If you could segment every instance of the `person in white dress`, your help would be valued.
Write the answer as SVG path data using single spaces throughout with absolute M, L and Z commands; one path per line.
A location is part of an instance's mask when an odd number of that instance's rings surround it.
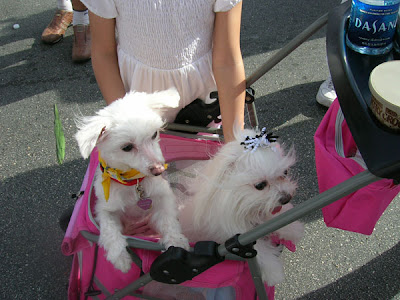
M 92 64 L 98 85 L 107 104 L 124 96 L 126 92 L 134 90 L 149 93 L 175 87 L 181 96 L 179 109 L 170 111 L 164 116 L 169 122 L 173 121 L 179 110 L 198 98 L 208 102 L 210 92 L 218 90 L 225 142 L 233 140 L 233 127 L 235 123 L 244 126 L 245 72 L 240 46 L 240 33 L 242 6 L 242 0 L 81 0 L 88 7 L 92 34 Z

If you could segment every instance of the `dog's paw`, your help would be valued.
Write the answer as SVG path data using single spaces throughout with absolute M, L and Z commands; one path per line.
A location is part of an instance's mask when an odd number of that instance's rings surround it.
M 108 253 L 107 258 L 114 266 L 117 269 L 124 273 L 126 273 L 130 270 L 132 262 L 132 260 L 129 254 L 125 248 L 124 247 L 123 251 L 119 251 L 119 255 L 115 255 L 116 253 L 112 254 L 114 255 L 109 255 L 110 252 Z
M 278 259 L 270 259 L 267 261 L 260 261 L 260 259 L 258 259 L 259 264 L 261 269 L 263 281 L 267 283 L 269 287 L 270 286 L 274 286 L 284 281 L 284 272 L 282 264 Z
M 106 255 L 107 260 L 113 264 L 115 268 L 125 273 L 128 272 L 131 266 L 132 260 L 129 254 L 126 249 L 127 244 L 125 239 L 120 239 L 108 240 L 104 241 L 104 239 L 100 239 L 99 244 L 105 249 Z
M 277 271 L 279 272 L 269 272 L 265 274 L 262 274 L 263 281 L 267 283 L 268 286 L 272 286 L 271 287 L 283 282 L 284 280 L 284 274 L 285 273 Z
M 279 257 L 280 253 L 278 248 L 275 247 L 269 248 L 267 243 L 263 249 L 259 247 L 263 245 L 257 245 L 256 250 L 258 251 L 257 260 L 262 274 L 262 278 L 264 282 L 266 282 L 269 286 L 273 286 L 280 283 L 284 281 L 284 274 L 283 263 Z
M 165 247 L 167 249 L 171 246 L 178 247 L 182 248 L 186 250 L 189 250 L 190 248 L 188 240 L 184 235 L 180 234 L 175 234 L 177 235 L 170 235 L 166 237 L 165 237 L 161 240 L 160 241 Z
M 292 241 L 295 245 L 296 244 L 303 238 L 304 234 L 304 224 L 298 221 L 295 221 L 278 230 L 277 233 L 279 236 L 281 238 Z

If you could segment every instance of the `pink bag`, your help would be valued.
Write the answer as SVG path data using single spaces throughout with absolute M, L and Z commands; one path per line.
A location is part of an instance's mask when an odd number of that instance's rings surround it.
M 366 166 L 355 143 L 345 120 L 337 99 L 336 99 L 327 112 L 317 130 L 314 136 L 315 148 L 315 157 L 317 174 L 320 193 L 321 193 L 365 170 Z M 393 180 L 387 179 L 382 179 L 356 191 L 322 209 L 324 220 L 327 226 L 360 233 L 368 235 L 372 234 L 375 225 L 382 214 L 392 200 L 400 192 L 400 185 L 394 185 Z

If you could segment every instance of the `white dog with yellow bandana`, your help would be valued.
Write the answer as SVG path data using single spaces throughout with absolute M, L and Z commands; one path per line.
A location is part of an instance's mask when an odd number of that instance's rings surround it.
M 164 160 L 159 144 L 159 131 L 163 124 L 163 120 L 156 111 L 171 108 L 177 107 L 179 100 L 179 93 L 173 89 L 152 94 L 132 92 L 97 112 L 96 116 L 84 117 L 77 121 L 78 130 L 76 137 L 82 157 L 87 158 L 96 146 L 98 150 L 100 163 L 94 179 L 94 186 L 97 198 L 95 209 L 96 217 L 100 227 L 99 245 L 103 247 L 107 254 L 107 258 L 115 267 L 123 272 L 128 272 L 132 262 L 130 256 L 126 250 L 127 242 L 122 232 L 123 228 L 120 218 L 127 215 L 133 218 L 138 218 L 151 214 L 150 225 L 163 236 L 161 242 L 166 248 L 173 246 L 189 249 L 188 241 L 181 232 L 181 228 L 177 218 L 177 208 L 174 195 L 167 181 L 160 176 L 165 169 Z

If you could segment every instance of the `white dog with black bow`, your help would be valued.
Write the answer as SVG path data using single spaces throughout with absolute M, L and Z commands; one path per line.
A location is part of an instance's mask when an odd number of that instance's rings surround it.
M 294 195 L 297 185 L 290 177 L 288 171 L 295 161 L 294 151 L 292 148 L 286 155 L 273 134 L 266 134 L 265 129 L 261 133 L 253 130 L 243 130 L 235 132 L 236 140 L 223 145 L 219 151 L 205 166 L 199 173 L 192 187 L 194 195 L 187 200 L 180 214 L 180 221 L 185 234 L 191 241 L 210 240 L 222 243 L 236 234 L 244 233 L 290 209 L 292 205 L 288 203 Z M 254 247 L 258 252 L 257 257 L 261 270 L 263 280 L 272 286 L 284 281 L 283 265 L 280 256 L 284 244 L 292 251 L 305 233 L 303 223 L 296 221 L 263 238 L 259 239 Z
M 95 207 L 96 217 L 100 227 L 99 245 L 105 249 L 107 258 L 115 267 L 123 272 L 129 271 L 132 261 L 126 249 L 127 242 L 123 232 L 122 216 L 126 219 L 137 219 L 151 214 L 149 223 L 162 237 L 161 243 L 167 248 L 173 246 L 189 249 L 188 241 L 181 232 L 181 228 L 177 218 L 177 207 L 174 195 L 167 181 L 160 175 L 165 169 L 164 160 L 159 143 L 159 132 L 164 123 L 159 113 L 165 109 L 178 107 L 179 95 L 175 89 L 165 91 L 151 94 L 132 92 L 114 102 L 97 112 L 95 116 L 81 118 L 77 123 L 79 130 L 76 135 L 80 151 L 83 157 L 87 158 L 96 146 L 98 151 L 100 164 L 95 175 L 94 184 L 97 200 Z

